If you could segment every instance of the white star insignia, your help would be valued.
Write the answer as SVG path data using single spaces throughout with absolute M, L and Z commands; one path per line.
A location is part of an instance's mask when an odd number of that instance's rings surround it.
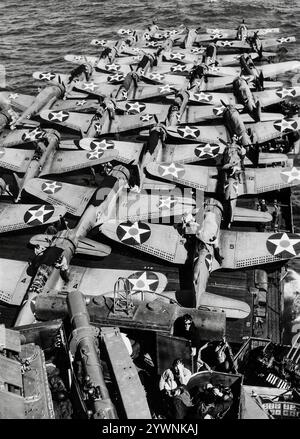
M 168 84 L 164 85 L 163 87 L 159 87 L 160 94 L 161 93 L 168 93 L 172 91 L 170 85 Z
M 24 219 L 27 224 L 31 224 L 35 222 L 42 224 L 45 222 L 45 217 L 48 216 L 46 220 L 50 218 L 53 214 L 54 210 L 53 206 L 41 205 L 38 209 L 34 208 L 28 210 L 25 215 Z M 28 214 L 31 215 L 27 218 Z
M 295 250 L 294 245 L 298 244 L 300 241 L 300 237 L 298 238 L 291 238 L 286 234 L 288 233 L 283 233 L 281 237 L 277 239 L 268 239 L 268 241 L 276 246 L 276 248 L 273 254 L 275 256 L 285 251 L 289 253 L 294 256 L 298 255 L 297 254 Z
M 102 141 L 94 140 L 90 143 L 90 149 L 93 150 L 102 150 L 113 149 L 114 147 L 114 142 L 110 140 L 103 139 Z
M 134 102 L 132 103 L 127 103 L 126 106 L 127 111 L 130 112 L 140 113 L 145 110 L 146 107 L 145 104 L 142 104 L 138 102 Z
M 107 81 L 110 82 L 116 81 L 120 81 L 124 80 L 124 75 L 119 73 L 114 74 L 116 75 L 109 76 L 107 77 Z
M 82 87 L 84 90 L 93 91 L 98 87 L 98 85 L 92 82 L 88 83 L 84 83 L 83 82 Z
M 55 78 L 56 75 L 53 74 L 49 72 L 50 73 L 41 73 L 40 75 L 40 79 L 43 80 L 47 80 L 49 81 Z
M 227 41 L 221 41 L 219 42 L 221 46 L 225 47 L 228 46 L 232 46 L 233 44 L 233 42 Z
M 42 188 L 43 192 L 48 193 L 54 194 L 56 192 L 62 188 L 62 184 L 54 181 L 52 182 L 46 182 L 42 184 Z
M 88 153 L 87 156 L 88 159 L 92 159 L 91 160 L 100 158 L 102 156 L 104 151 L 100 148 L 94 150 L 93 151 Z
M 18 93 L 12 93 L 8 95 L 8 99 L 12 100 L 16 99 L 19 95 Z
M 288 96 L 290 97 L 294 97 L 296 94 L 296 90 L 293 88 L 281 88 L 283 89 L 276 90 L 276 94 L 281 98 L 284 98 Z
M 61 110 L 62 111 L 54 112 L 50 112 L 48 115 L 48 119 L 51 121 L 57 121 L 62 122 L 68 119 L 69 115 L 69 113 L 65 112 Z
M 186 56 L 182 53 L 171 53 L 170 55 L 170 59 L 179 60 L 183 60 L 185 57 Z
M 180 177 L 179 176 L 179 172 L 180 173 L 185 170 L 184 169 L 182 166 L 176 165 L 174 162 L 168 165 L 161 165 L 159 166 L 160 174 L 162 177 L 167 176 L 173 176 L 176 178 Z
M 216 39 L 224 37 L 223 36 L 223 34 L 217 33 L 210 35 L 211 40 L 212 39 Z
M 182 72 L 187 70 L 187 69 L 186 65 L 185 65 L 178 64 L 178 65 L 173 66 L 175 67 L 171 67 L 171 71 L 175 72 L 177 71 Z
M 98 46 L 105 46 L 107 44 L 107 40 L 95 40 L 94 44 Z
M 126 90 L 122 90 L 121 94 L 122 92 L 122 96 L 124 99 L 128 99 L 128 94 Z
M 153 117 L 154 116 L 150 114 L 146 114 L 144 115 L 143 115 L 140 117 L 141 121 L 145 122 L 150 121 Z
M 76 101 L 76 106 L 84 106 L 87 101 L 86 100 L 82 100 L 80 101 Z
M 203 92 L 199 92 L 201 93 L 194 93 L 194 97 L 197 101 L 201 101 L 210 102 L 212 100 L 212 96 Z
M 209 144 L 205 144 L 207 145 L 201 146 L 200 145 L 195 148 L 195 152 L 198 157 L 200 158 L 204 156 L 208 156 L 212 157 L 216 155 L 216 153 L 219 149 L 219 147 L 217 146 L 212 146 Z
M 209 71 L 214 72 L 219 72 L 220 70 L 220 68 L 215 66 L 210 66 L 209 69 Z
M 38 127 L 34 129 L 33 130 L 28 132 L 29 133 L 24 133 L 23 137 L 22 135 L 22 140 L 26 140 L 26 141 L 30 140 L 31 141 L 39 139 L 42 139 L 46 134 L 47 133 L 40 128 Z
M 174 207 L 177 202 L 177 200 L 170 196 L 171 197 L 161 197 L 159 201 L 158 208 L 160 209 L 165 208 L 170 209 Z
M 199 134 L 199 130 L 196 128 L 192 128 L 188 126 L 183 127 L 185 128 L 178 128 L 177 131 L 183 138 L 190 137 L 197 138 Z
M 119 226 L 125 233 L 123 237 L 121 239 L 122 242 L 128 239 L 133 239 L 137 244 L 141 244 L 141 236 L 147 233 L 149 233 L 149 230 L 140 228 L 138 223 L 137 221 L 131 225 L 127 226 L 122 224 Z
M 119 34 L 124 35 L 130 35 L 134 32 L 130 29 L 120 29 L 118 32 Z
M 132 286 L 132 291 L 152 291 L 151 285 L 156 284 L 158 283 L 158 279 L 156 275 L 155 274 L 154 279 L 150 279 L 147 275 L 147 272 L 143 272 L 139 277 L 135 278 L 131 275 L 128 279 L 129 281 Z
M 116 71 L 120 69 L 120 65 L 113 63 L 111 64 L 107 64 L 105 67 L 106 70 L 109 71 Z
M 277 41 L 279 43 L 290 42 L 291 38 L 289 37 L 280 37 L 282 38 L 278 38 Z
M 149 75 L 149 79 L 160 81 L 161 81 L 166 77 L 162 74 L 156 73 L 150 73 Z
M 202 52 L 202 48 L 200 48 L 196 47 L 198 48 L 193 48 L 189 51 L 194 54 L 194 53 L 198 53 Z
M 300 183 L 300 171 L 295 167 L 294 167 L 289 171 L 283 171 L 279 174 L 281 175 L 289 177 L 288 178 L 286 182 L 286 183 L 290 183 L 294 181 L 299 181 Z
M 289 131 L 293 131 L 297 129 L 298 129 L 298 124 L 296 120 L 292 119 L 288 120 L 289 119 L 281 119 L 283 120 L 275 121 L 274 124 L 274 128 L 280 131 L 280 132 Z

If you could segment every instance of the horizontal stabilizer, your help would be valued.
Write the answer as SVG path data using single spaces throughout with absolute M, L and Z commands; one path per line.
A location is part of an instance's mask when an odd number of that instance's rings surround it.
M 242 301 L 206 292 L 201 295 L 200 302 L 200 306 L 212 308 L 219 310 L 217 311 L 222 311 L 226 313 L 226 318 L 235 319 L 243 319 L 247 317 L 250 313 L 251 309 L 247 303 Z
M 78 246 L 76 249 L 76 253 L 89 255 L 99 257 L 104 257 L 110 254 L 112 249 L 108 246 L 90 239 L 86 238 L 80 238 L 78 242 Z
M 272 221 L 272 216 L 270 213 L 246 208 L 236 207 L 234 213 L 234 221 L 247 222 L 254 222 L 263 223 Z
M 246 302 L 226 297 L 211 293 L 205 292 L 201 294 L 200 301 L 200 307 L 212 309 L 222 312 L 226 312 L 226 318 L 231 319 L 242 319 L 247 318 L 251 310 L 249 306 Z M 192 291 L 188 290 L 182 290 L 178 291 L 165 291 L 161 294 L 169 300 L 176 300 L 182 306 L 189 308 L 193 300 L 193 295 Z

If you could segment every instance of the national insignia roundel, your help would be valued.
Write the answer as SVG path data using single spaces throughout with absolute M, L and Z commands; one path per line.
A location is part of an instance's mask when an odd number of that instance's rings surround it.
M 28 132 L 25 132 L 22 136 L 22 140 L 25 141 L 33 141 L 41 139 L 45 137 L 46 133 L 40 128 L 38 127 Z
M 53 194 L 61 190 L 62 186 L 62 183 L 54 181 L 52 181 L 48 180 L 50 181 L 43 182 L 41 188 L 44 193 L 49 194 Z
M 272 235 L 268 238 L 266 242 L 266 246 L 270 254 L 284 259 L 287 258 L 291 258 L 297 256 L 300 252 L 300 235 L 292 233 L 280 232 L 282 233 L 276 233 Z
M 207 159 L 212 158 L 219 154 L 220 149 L 219 145 L 213 144 L 206 144 L 204 145 L 197 145 L 194 151 L 194 154 L 201 159 Z
M 24 215 L 24 223 L 25 223 L 31 226 L 36 226 L 41 225 L 48 221 L 52 216 L 55 210 L 53 206 L 51 205 L 37 205 L 39 206 L 34 206 L 27 210 L 27 211 Z
M 196 139 L 199 137 L 200 133 L 200 132 L 199 128 L 190 126 L 187 126 L 183 127 L 177 128 L 177 132 L 181 137 L 189 139 Z
M 146 271 L 144 272 L 136 272 L 132 274 L 128 277 L 128 282 L 129 280 L 132 290 L 133 291 L 149 291 L 153 292 L 156 291 L 159 284 L 159 279 L 156 273 L 150 271 Z
M 127 221 L 118 225 L 116 232 L 118 238 L 122 243 L 133 246 L 140 245 L 147 241 L 151 235 L 151 231 L 149 225 L 145 223 L 138 221 L 134 222 Z
M 92 151 L 101 149 L 102 150 L 113 149 L 114 147 L 115 146 L 113 141 L 112 140 L 108 140 L 104 139 L 100 141 L 96 140 L 91 141 L 90 145 L 89 146 Z
M 175 162 L 167 164 L 162 164 L 158 166 L 158 172 L 161 177 L 172 177 L 177 178 L 175 179 L 182 178 L 185 174 L 185 167 Z
M 136 102 L 126 102 L 125 107 L 126 110 L 128 114 L 137 114 L 141 113 L 146 109 L 146 105 L 144 103 Z
M 283 118 L 283 119 L 275 121 L 273 125 L 275 129 L 282 133 L 285 133 L 294 131 L 298 129 L 298 124 L 296 120 L 291 118 Z
M 48 120 L 51 121 L 55 121 L 62 122 L 66 121 L 69 117 L 69 113 L 65 111 L 61 110 L 62 111 L 57 111 L 49 112 L 48 116 Z

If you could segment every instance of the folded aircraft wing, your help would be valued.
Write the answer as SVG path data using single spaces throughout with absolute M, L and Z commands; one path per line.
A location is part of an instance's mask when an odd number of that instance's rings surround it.
M 112 120 L 108 117 L 105 118 L 99 134 L 103 135 L 108 134 L 116 133 L 150 127 L 156 124 L 156 120 L 153 114 L 144 113 L 144 114 L 115 116 Z M 97 132 L 97 122 L 94 122 L 95 132 Z
M 233 38 L 236 36 L 237 30 L 233 29 L 215 28 L 206 28 L 205 31 L 210 34 L 218 34 L 222 33 L 228 35 L 227 38 Z M 265 35 L 269 33 L 278 33 L 280 32 L 280 28 L 257 28 L 255 29 L 248 29 L 248 34 L 253 34 L 258 32 L 261 35 Z
M 83 113 L 84 112 L 94 112 L 99 108 L 99 104 L 98 100 L 92 99 L 70 99 L 64 100 L 58 99 L 51 107 L 51 111 L 70 111 Z
M 4 130 L 0 135 L 0 143 L 1 147 L 10 147 L 28 143 L 39 140 L 45 136 L 45 132 L 39 127 L 32 129 L 26 129 Z
M 187 79 L 185 76 L 177 75 L 173 75 L 165 73 L 153 72 L 148 72 L 143 75 L 143 78 L 155 82 L 153 83 L 162 84 L 176 84 L 182 86 L 180 87 L 185 87 L 188 83 Z
M 0 167 L 11 170 L 18 173 L 25 173 L 32 158 L 34 154 L 34 150 L 27 150 L 8 148 L 0 148 Z
M 218 181 L 218 172 L 215 167 L 211 167 L 192 165 L 188 165 L 176 163 L 152 163 L 147 164 L 146 169 L 151 175 L 186 186 L 191 187 L 208 192 L 215 192 Z
M 147 114 L 156 114 L 158 121 L 165 121 L 169 110 L 169 105 L 152 103 L 146 103 L 138 101 L 118 101 L 116 106 L 118 110 L 125 112 L 130 115 L 146 113 Z
M 6 259 L 0 259 L 0 301 L 10 305 L 14 305 L 19 306 L 22 302 L 25 295 L 32 279 L 27 273 L 28 262 Z
M 93 114 L 79 113 L 64 111 L 62 110 L 60 111 L 42 110 L 40 114 L 41 118 L 50 122 L 56 124 L 70 128 L 76 131 L 80 131 L 83 133 L 87 132 L 92 122 Z
M 172 94 L 178 90 L 180 90 L 181 86 L 177 84 L 152 85 L 138 85 L 138 87 L 129 92 L 127 98 L 131 100 L 142 100 L 154 97 L 160 97 L 167 96 L 171 94 Z M 124 101 L 124 96 L 123 99 Z
M 0 97 L 4 100 L 8 102 L 11 106 L 13 108 L 16 110 L 19 110 L 23 112 L 25 110 L 34 102 L 35 98 L 35 96 L 24 94 L 9 92 L 0 92 Z
M 259 122 L 255 124 L 247 125 L 251 130 L 253 134 L 253 139 L 254 143 L 256 142 L 261 143 L 281 136 L 288 133 L 299 130 L 300 126 L 300 117 L 288 118 L 286 117 L 275 121 Z
M 64 215 L 66 211 L 65 207 L 61 206 L 45 205 L 21 204 L 14 204 L 0 203 L 0 233 L 4 233 L 20 229 L 31 227 L 41 226 L 45 224 L 54 222 L 58 220 L 60 215 Z
M 97 189 L 83 186 L 76 185 L 50 180 L 46 180 L 38 178 L 34 178 L 26 182 L 24 188 L 27 192 L 51 204 L 64 206 L 69 213 L 75 216 L 81 216 L 83 213 L 88 203 L 96 190 Z
M 292 98 L 296 97 L 300 95 L 300 88 L 299 86 L 295 86 L 293 87 L 283 87 L 278 89 L 261 91 L 259 92 L 253 92 L 254 97 L 259 101 L 262 107 L 264 107 L 275 104 L 287 98 Z
M 127 221 L 125 222 L 121 222 L 110 220 L 101 226 L 100 231 L 106 236 L 111 239 L 161 259 L 177 264 L 184 264 L 187 257 L 186 241 L 173 226 L 167 226 L 163 225 L 146 223 L 138 221 L 134 222 Z
M 146 193 L 135 193 L 124 189 L 120 195 L 115 206 L 117 218 L 123 221 L 128 220 L 132 222 L 157 218 L 170 218 L 177 215 L 181 216 L 186 212 L 191 212 L 195 206 L 195 203 L 192 197 L 183 197 L 179 192 L 173 191 L 165 191 L 159 194 L 153 193 L 148 194 Z
M 257 265 L 261 265 L 274 262 L 297 257 L 300 253 L 300 235 L 287 232 L 272 233 L 256 232 L 246 232 L 222 230 L 220 234 L 220 249 L 221 253 L 224 258 L 221 268 L 238 269 Z
M 205 92 L 200 92 L 196 91 L 196 92 L 191 91 L 190 93 L 189 91 L 189 99 L 191 102 L 195 102 L 201 104 L 211 105 L 216 106 L 220 106 L 221 104 L 221 100 L 225 102 L 223 103 L 235 105 L 237 102 L 236 98 L 233 93 L 227 93 Z
M 34 71 L 32 75 L 34 79 L 40 80 L 43 81 L 51 81 L 56 82 L 60 84 L 67 85 L 69 81 L 70 75 L 68 74 L 63 74 L 51 72 Z
M 168 144 L 164 146 L 163 153 L 163 161 L 166 162 L 189 163 L 215 158 L 224 152 L 224 148 L 225 148 L 223 144 L 211 143 L 202 143 L 196 144 L 188 144 L 176 145 Z
M 94 151 L 103 151 L 103 159 L 108 155 L 114 154 L 115 159 L 123 163 L 130 163 L 138 160 L 143 147 L 143 143 L 132 142 L 126 141 L 120 141 L 92 138 L 84 138 L 79 141 L 79 147 L 87 151 L 93 152 Z
M 210 143 L 217 143 L 220 138 L 225 141 L 229 141 L 230 139 L 226 129 L 224 125 L 208 125 L 206 126 L 171 126 L 167 127 L 167 131 L 170 136 L 183 140 L 199 142 Z
M 106 96 L 110 96 L 114 91 L 118 89 L 118 85 L 109 83 L 107 82 L 103 82 L 101 83 L 93 81 L 86 82 L 82 81 L 77 81 L 75 85 L 76 89 L 82 92 L 91 94 L 92 95 L 103 97 Z
M 300 61 L 293 60 L 295 61 L 289 61 L 277 63 L 273 63 L 260 66 L 257 69 L 262 72 L 265 78 L 273 77 L 284 73 L 288 71 L 294 70 L 300 68 Z
M 270 191 L 279 190 L 283 188 L 295 186 L 300 184 L 300 168 L 293 167 L 275 168 L 271 167 L 252 169 L 248 169 L 243 173 L 241 177 L 243 181 L 237 187 L 238 195 L 263 193 Z
M 40 174 L 40 176 L 53 174 L 57 174 L 74 171 L 75 170 L 98 165 L 99 164 L 107 162 L 111 160 L 117 159 L 118 155 L 117 151 L 113 149 L 108 149 L 99 147 L 94 149 L 93 151 L 57 151 L 49 167 L 45 167 Z

